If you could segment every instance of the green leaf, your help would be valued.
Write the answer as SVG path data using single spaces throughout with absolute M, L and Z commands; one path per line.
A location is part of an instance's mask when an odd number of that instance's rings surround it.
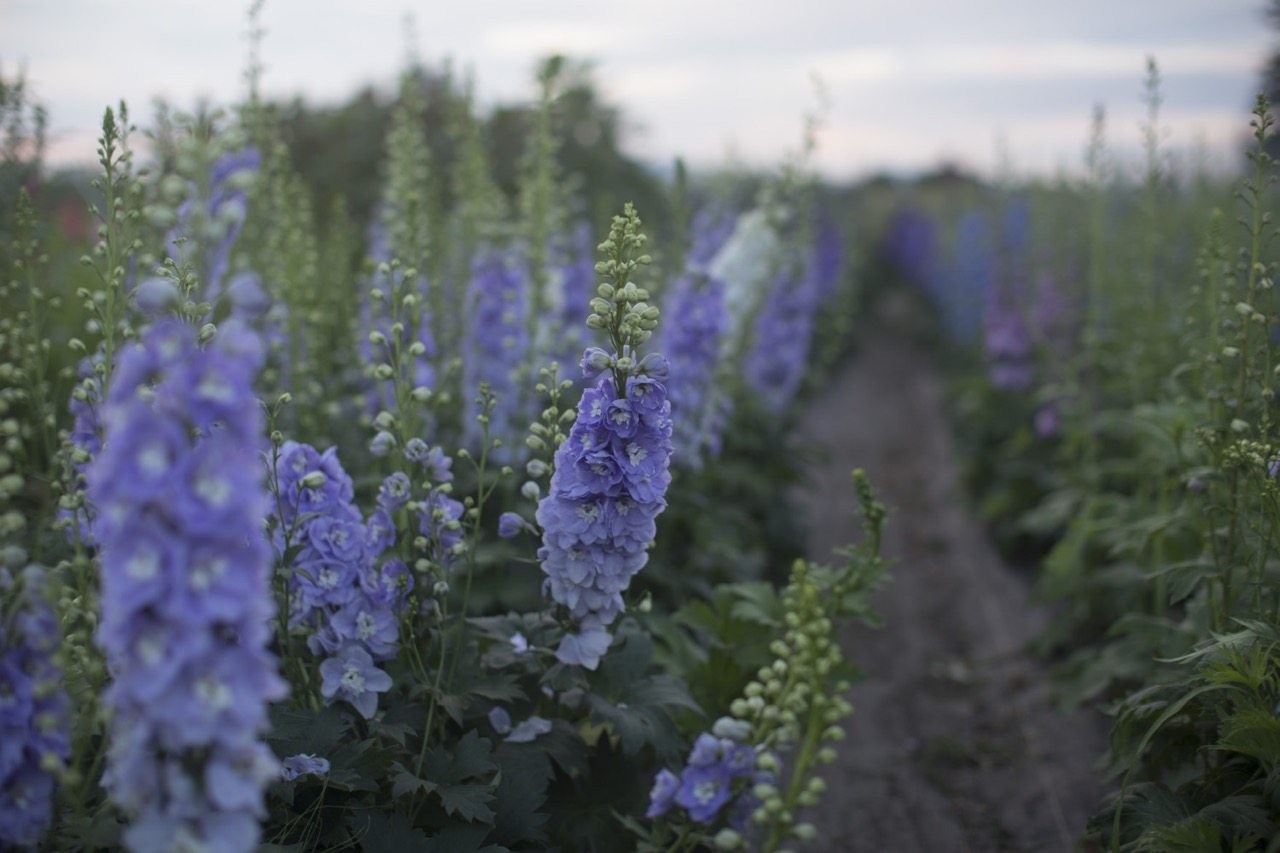
M 486 804 L 495 800 L 489 783 L 465 783 L 438 786 L 435 792 L 447 813 L 469 821 L 494 822 L 495 814 Z
M 681 708 L 701 714 L 699 706 L 692 700 L 683 684 L 670 676 L 654 675 L 632 682 L 614 703 L 595 693 L 587 695 L 587 704 L 593 722 L 607 724 L 619 738 L 621 748 L 625 756 L 634 756 L 646 746 L 652 746 L 663 760 L 675 760 L 681 742 L 672 720 L 672 712 Z
M 494 813 L 486 804 L 493 800 L 492 790 L 497 782 L 490 777 L 500 768 L 490 757 L 492 746 L 473 729 L 465 733 L 450 749 L 444 745 L 437 746 L 428 753 L 424 768 L 426 779 L 448 814 L 461 816 L 464 820 L 493 822 Z M 484 776 L 483 781 L 472 781 Z
M 515 675 L 507 673 L 493 673 L 475 681 L 460 683 L 459 688 L 462 692 L 494 701 L 500 703 L 511 703 L 523 699 L 525 695 L 519 684 Z
M 1261 762 L 1268 770 L 1280 763 L 1280 718 L 1270 709 L 1255 706 L 1241 709 L 1227 717 L 1220 726 L 1220 736 L 1216 749 L 1227 750 L 1249 756 Z
M 427 793 L 434 791 L 436 787 L 433 783 L 418 777 L 404 767 L 397 761 L 392 767 L 396 772 L 393 778 L 392 792 L 393 798 L 398 799 L 408 795 L 413 795 L 420 791 Z
M 448 823 L 432 836 L 425 853 L 507 853 L 506 848 L 495 845 L 485 845 L 484 843 L 490 831 L 488 827 L 482 824 L 464 823 Z M 394 853 L 390 850 L 386 853 Z
M 547 836 L 542 830 L 549 817 L 539 811 L 546 801 L 548 785 L 553 776 L 551 761 L 541 744 L 504 744 L 499 746 L 494 756 L 500 767 L 500 780 L 495 794 L 498 804 L 492 840 L 512 846 L 535 844 L 540 848 L 546 848 Z
M 730 615 L 735 619 L 752 623 L 759 626 L 774 628 L 781 625 L 782 613 L 782 603 L 777 591 L 771 584 L 762 582 L 733 584 L 732 592 L 739 599 L 730 609 Z
M 409 817 L 399 813 L 389 814 L 366 810 L 353 811 L 347 819 L 348 826 L 359 840 L 363 853 L 388 853 L 392 851 L 399 853 L 429 853 L 433 849 L 426 834 L 413 826 Z
M 286 708 L 280 704 L 270 708 L 270 730 L 269 741 L 276 753 L 282 757 L 303 753 L 326 756 L 337 746 L 349 729 L 348 723 L 342 712 L 332 707 L 326 707 L 318 710 Z

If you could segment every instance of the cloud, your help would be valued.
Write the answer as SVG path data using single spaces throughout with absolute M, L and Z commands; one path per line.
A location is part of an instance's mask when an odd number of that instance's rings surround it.
M 632 152 L 659 162 L 680 154 L 712 164 L 729 149 L 753 164 L 774 163 L 797 142 L 803 113 L 813 104 L 809 73 L 820 72 L 834 103 L 819 162 L 832 174 L 886 165 L 925 167 L 940 155 L 991 163 L 997 133 L 1030 164 L 1076 160 L 1093 102 L 1105 102 L 1114 110 L 1116 129 L 1136 127 L 1144 59 L 1153 53 L 1161 64 L 1171 125 L 1182 131 L 1185 116 L 1195 115 L 1215 144 L 1232 145 L 1273 39 L 1263 25 L 1258 0 L 1162 0 L 1158 3 L 1081 0 L 1068 4 L 1027 3 L 1022 0 L 894 0 L 788 0 L 651 0 L 634 4 L 602 4 L 593 0 L 481 0 L 419 9 L 412 37 L 403 30 L 404 0 L 304 0 L 269 0 L 263 11 L 267 94 L 335 101 L 372 82 L 388 86 L 412 49 L 430 62 L 449 55 L 475 70 L 481 104 L 532 97 L 533 62 L 552 50 L 594 60 L 601 91 L 620 104 L 635 133 L 624 142 Z M 140 116 L 154 93 L 186 106 L 202 94 L 227 102 L 242 94 L 247 25 L 242 4 L 186 0 L 1 0 L 0 55 L 7 69 L 25 57 L 36 91 L 49 105 L 56 139 L 50 157 L 56 162 L 93 159 L 93 138 L 104 105 L 126 96 Z

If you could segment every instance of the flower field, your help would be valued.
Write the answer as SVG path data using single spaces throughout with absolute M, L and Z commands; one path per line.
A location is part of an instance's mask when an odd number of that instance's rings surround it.
M 104 110 L 93 181 L 77 187 L 44 163 L 45 114 L 21 76 L 0 76 L 0 350 L 0 849 L 172 851 L 621 851 L 934 849 L 1280 850 L 1280 488 L 1273 117 L 1259 96 L 1244 177 L 1174 166 L 1161 124 L 1161 76 L 1149 65 L 1143 169 L 1121 169 L 1099 112 L 1081 178 L 982 181 L 961 176 L 840 187 L 814 165 L 823 111 L 806 118 L 793 151 L 768 171 L 646 173 L 625 157 L 583 71 L 558 56 L 540 65 L 535 98 L 503 118 L 479 108 L 471 78 L 413 62 L 373 123 L 263 97 L 255 54 L 243 99 L 142 121 L 123 101 Z M 62 215 L 67 198 L 93 225 Z

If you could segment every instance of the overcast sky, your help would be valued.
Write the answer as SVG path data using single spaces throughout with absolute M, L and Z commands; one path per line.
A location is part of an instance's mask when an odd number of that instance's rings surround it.
M 446 56 L 474 69 L 482 103 L 530 98 L 535 59 L 554 50 L 594 60 L 601 89 L 621 106 L 632 127 L 628 149 L 658 163 L 680 154 L 694 164 L 713 165 L 730 156 L 755 165 L 773 162 L 799 141 L 802 114 L 814 103 L 811 74 L 824 79 L 831 103 L 818 163 L 832 177 L 926 168 L 944 158 L 989 171 L 1005 149 L 1018 173 L 1078 167 L 1094 103 L 1105 104 L 1115 147 L 1137 148 L 1145 56 L 1156 55 L 1165 79 L 1165 121 L 1173 147 L 1204 144 L 1218 162 L 1226 162 L 1247 127 L 1247 115 L 1267 56 L 1278 40 L 1265 20 L 1263 0 L 772 0 L 468 0 L 431 3 L 391 0 L 268 0 L 263 15 L 266 92 L 335 103 L 367 83 L 389 85 L 406 56 L 404 17 L 413 14 L 418 54 L 431 63 Z M 50 113 L 55 163 L 94 159 L 93 140 L 104 105 L 124 97 L 143 118 L 154 95 L 188 107 L 201 95 L 226 103 L 242 95 L 247 4 L 224 0 L 0 0 L 0 67 L 10 76 L 21 62 Z

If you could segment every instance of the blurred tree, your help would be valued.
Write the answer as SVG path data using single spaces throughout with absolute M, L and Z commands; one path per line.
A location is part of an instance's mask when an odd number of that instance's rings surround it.
M 655 227 L 667 219 L 667 200 L 660 180 L 621 148 L 627 130 L 619 110 L 601 99 L 587 64 L 556 59 L 539 64 L 539 75 L 552 71 L 552 127 L 558 141 L 559 173 L 567 184 L 560 196 L 578 200 L 584 208 L 572 213 L 589 216 L 594 224 L 604 222 L 627 201 L 633 201 Z M 299 99 L 273 108 L 297 169 L 314 192 L 317 211 L 331 210 L 336 198 L 345 198 L 348 212 L 356 222 L 368 222 L 380 197 L 392 97 L 368 86 L 350 100 L 337 106 L 311 106 Z M 481 123 L 493 179 L 512 203 L 518 195 L 519 171 L 537 104 L 497 105 Z M 448 131 L 450 110 L 456 110 L 465 99 L 451 67 L 433 68 L 419 66 L 416 73 L 424 90 L 427 106 L 423 129 L 434 157 L 433 176 L 453 174 L 456 146 Z M 433 189 L 443 210 L 452 209 L 454 187 L 440 180 Z

